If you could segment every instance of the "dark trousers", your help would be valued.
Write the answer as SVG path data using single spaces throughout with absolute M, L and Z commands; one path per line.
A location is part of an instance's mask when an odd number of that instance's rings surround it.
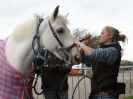
M 43 92 L 45 99 L 68 99 L 68 90 L 44 90 L 44 94 Z
M 95 96 L 91 99 L 117 99 L 119 98 L 115 98 L 111 96 Z

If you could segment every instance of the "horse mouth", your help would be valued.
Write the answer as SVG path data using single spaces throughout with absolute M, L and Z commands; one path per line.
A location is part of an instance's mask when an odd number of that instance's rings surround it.
M 74 56 L 74 57 L 76 64 L 80 64 L 81 60 L 81 57 L 77 55 Z

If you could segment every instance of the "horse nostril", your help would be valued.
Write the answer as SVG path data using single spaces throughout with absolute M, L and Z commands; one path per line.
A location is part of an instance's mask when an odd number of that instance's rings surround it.
M 75 55 L 75 60 L 76 62 L 80 62 L 81 60 L 81 58 L 77 55 Z

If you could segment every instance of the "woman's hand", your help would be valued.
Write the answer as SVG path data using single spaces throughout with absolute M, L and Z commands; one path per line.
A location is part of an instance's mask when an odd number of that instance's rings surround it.
M 92 50 L 93 49 L 89 46 L 88 46 L 76 39 L 74 39 L 74 43 L 79 47 L 79 50 L 83 50 L 84 53 L 88 55 L 89 53 L 89 56 Z M 88 43 L 87 40 L 86 43 Z M 86 40 L 88 39 L 83 39 Z
M 79 48 L 80 51 L 84 45 L 85 44 L 79 41 L 80 40 L 75 39 L 74 42 Z
M 87 36 L 86 34 L 83 38 L 83 43 L 86 45 L 88 45 L 90 41 L 91 35 L 89 33 Z
M 79 48 L 81 43 L 78 39 L 74 39 L 74 42 Z

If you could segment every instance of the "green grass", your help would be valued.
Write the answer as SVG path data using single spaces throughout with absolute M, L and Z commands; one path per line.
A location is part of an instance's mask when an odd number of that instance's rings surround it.
M 126 99 L 133 99 L 133 96 L 128 96 L 126 97 L 124 98 Z
M 131 89 L 133 89 L 133 81 L 130 86 L 131 86 Z
M 133 89 L 133 83 L 131 83 L 131 89 Z

